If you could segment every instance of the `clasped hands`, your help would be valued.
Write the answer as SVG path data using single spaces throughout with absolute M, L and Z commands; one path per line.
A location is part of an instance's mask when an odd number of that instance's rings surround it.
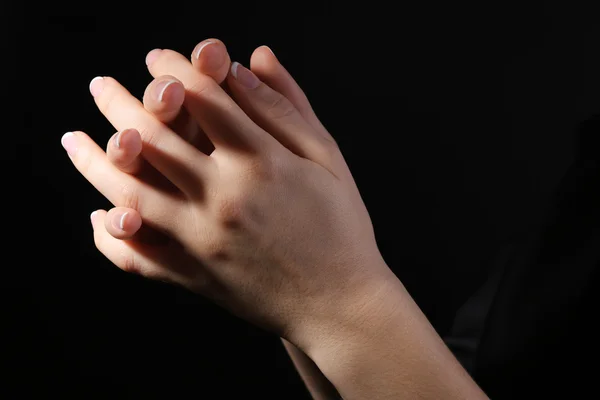
M 189 59 L 174 51 L 156 48 L 145 59 L 152 77 L 142 103 L 111 77 L 94 78 L 89 88 L 100 111 L 118 131 L 109 139 L 106 152 L 82 131 L 68 132 L 61 141 L 77 170 L 116 207 L 91 213 L 95 245 L 109 260 L 122 270 L 181 285 L 205 296 L 236 315 L 284 337 L 308 353 L 334 335 L 364 331 L 371 312 L 386 295 L 385 285 L 393 276 L 377 248 L 371 220 L 339 147 L 318 119 L 301 89 L 267 46 L 258 47 L 251 56 L 250 69 L 231 61 L 224 44 L 215 38 L 200 42 Z

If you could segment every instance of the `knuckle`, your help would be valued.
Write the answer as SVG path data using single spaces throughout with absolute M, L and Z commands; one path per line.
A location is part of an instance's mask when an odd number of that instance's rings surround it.
M 242 222 L 242 212 L 241 205 L 239 201 L 232 197 L 224 197 L 218 201 L 215 215 L 218 223 L 222 227 L 229 229 L 234 229 L 239 228 Z
M 285 155 L 274 154 L 270 157 L 269 166 L 269 177 L 277 179 L 286 178 L 295 175 L 298 171 L 298 167 L 293 158 L 291 159 Z
M 340 154 L 340 149 L 338 145 L 335 141 L 324 138 L 319 140 L 319 145 L 317 146 L 318 150 L 322 156 L 329 160 L 336 159 Z
M 204 242 L 204 249 L 207 260 L 218 261 L 225 261 L 229 258 L 228 253 L 228 249 L 229 249 L 227 236 L 224 229 L 215 229 L 211 234 Z
M 148 127 L 141 126 L 137 128 L 137 129 L 142 139 L 143 143 L 151 147 L 151 148 L 160 149 L 161 143 L 162 145 L 161 137 L 160 133 L 155 130 Z
M 332 146 L 334 148 L 331 150 L 335 150 L 337 152 L 341 152 L 339 145 L 339 143 L 329 134 L 323 138 L 326 145 Z
M 269 117 L 275 120 L 283 119 L 292 115 L 297 111 L 293 105 L 286 97 L 279 93 L 277 93 L 269 102 L 267 109 L 267 113 Z
M 141 272 L 140 266 L 133 251 L 128 254 L 123 254 L 121 264 L 119 267 L 125 272 L 135 274 L 140 274 Z
M 247 161 L 244 167 L 245 173 L 243 176 L 248 180 L 263 182 L 267 182 L 273 180 L 275 172 L 277 171 L 277 156 L 273 151 L 271 153 L 263 157 L 254 157 Z
M 197 97 L 202 97 L 206 96 L 206 95 L 211 88 L 210 81 L 207 79 L 198 79 L 189 87 L 188 91 Z
M 134 185 L 130 184 L 121 184 L 121 204 L 118 206 L 130 208 L 140 212 L 140 201 L 139 190 Z

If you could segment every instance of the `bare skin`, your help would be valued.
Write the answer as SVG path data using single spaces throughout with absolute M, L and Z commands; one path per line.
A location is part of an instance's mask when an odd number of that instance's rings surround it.
M 117 207 L 107 212 L 99 209 L 92 217 L 96 247 L 121 269 L 151 278 L 173 282 L 208 297 L 231 312 L 281 336 L 306 353 L 345 399 L 433 398 L 438 399 L 482 399 L 486 397 L 450 353 L 378 252 L 371 220 L 336 142 L 315 118 L 305 116 L 294 103 L 243 66 L 233 62 L 226 79 L 230 94 L 181 55 L 169 50 L 155 50 L 147 56 L 149 70 L 154 77 L 175 77 L 185 88 L 183 106 L 215 148 L 208 155 L 160 121 L 112 78 L 95 79 L 90 88 L 98 107 L 118 131 L 129 129 L 131 147 L 139 137 L 141 148 L 137 169 L 122 171 L 83 131 L 65 135 L 63 143 L 76 168 Z M 147 226 L 169 239 L 159 245 L 138 239 L 137 232 Z M 258 49 L 252 57 L 260 60 L 268 49 Z M 127 232 L 127 240 L 118 236 L 116 230 Z
M 185 89 L 180 81 L 171 76 L 161 76 L 156 78 L 148 85 L 143 98 L 144 107 L 159 120 L 167 125 L 175 132 L 206 154 L 210 155 L 215 148 L 183 106 Z M 313 121 L 316 127 L 323 129 L 302 90 L 269 49 L 259 48 L 256 52 L 257 56 L 252 58 L 251 69 L 261 80 L 291 101 L 305 119 Z M 142 174 L 144 168 L 151 170 L 143 158 L 141 137 L 136 130 L 131 129 L 116 133 L 109 141 L 106 152 L 109 160 L 118 168 L 125 172 L 136 175 Z M 312 396 L 315 400 L 338 399 L 339 394 L 310 358 L 291 343 L 282 338 L 283 344 L 299 374 Z M 216 39 L 208 39 L 198 44 L 192 54 L 192 64 L 202 73 L 213 78 L 217 83 L 222 84 L 230 68 L 230 58 L 223 43 Z M 115 208 L 108 213 L 109 217 L 104 220 L 112 222 L 105 227 L 112 236 L 121 239 L 129 239 L 138 233 L 142 222 L 121 226 L 120 222 L 123 214 L 128 213 L 126 209 Z M 154 174 L 154 186 L 161 177 L 159 174 Z M 148 171 L 146 175 L 147 181 L 152 171 Z M 112 215 L 121 212 L 121 217 Z

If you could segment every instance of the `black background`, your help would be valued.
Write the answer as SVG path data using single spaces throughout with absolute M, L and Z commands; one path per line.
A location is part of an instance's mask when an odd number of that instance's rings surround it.
M 594 158 L 595 115 L 600 111 L 600 28 L 592 10 L 551 7 L 468 9 L 409 6 L 393 12 L 382 8 L 352 10 L 323 3 L 318 8 L 273 16 L 259 10 L 189 8 L 182 3 L 181 8 L 134 18 L 106 8 L 102 14 L 69 16 L 37 8 L 35 14 L 22 8 L 3 14 L 3 103 L 8 103 L 2 159 L 4 179 L 3 289 L 6 339 L 3 354 L 5 389 L 42 398 L 76 395 L 88 398 L 309 398 L 277 338 L 233 317 L 201 298 L 179 289 L 125 274 L 109 263 L 94 247 L 88 213 L 110 205 L 77 172 L 59 144 L 63 132 L 82 129 L 103 147 L 114 132 L 96 108 L 87 88 L 94 75 L 112 75 L 139 98 L 151 79 L 143 60 L 151 48 L 170 48 L 189 55 L 196 43 L 211 36 L 224 40 L 233 59 L 246 64 L 253 49 L 267 43 L 306 92 L 320 118 L 338 141 L 371 213 L 381 251 L 441 335 L 447 334 L 457 309 L 483 284 L 493 260 L 508 244 L 517 243 L 515 271 L 532 271 L 526 280 L 508 276 L 498 300 L 476 379 L 496 398 L 517 398 L 517 383 L 538 394 L 554 385 L 532 376 L 553 377 L 568 369 L 570 382 L 588 375 L 569 349 L 589 351 L 591 298 L 583 298 L 598 260 L 593 228 L 574 238 L 570 233 L 582 230 L 566 210 L 574 210 L 573 194 L 582 190 L 575 176 L 594 174 L 596 164 L 581 162 L 582 157 Z M 505 310 L 520 309 L 531 286 L 539 289 L 524 317 Z M 577 277 L 562 300 L 551 301 L 569 276 Z M 558 253 L 564 247 L 569 256 L 547 256 L 541 241 Z M 573 332 L 552 336 L 558 325 L 575 327 Z M 548 225 L 559 232 L 547 240 Z M 589 194 L 586 211 L 596 210 Z M 568 323 L 557 317 L 566 313 L 573 318 Z M 511 279 L 531 285 L 513 285 Z

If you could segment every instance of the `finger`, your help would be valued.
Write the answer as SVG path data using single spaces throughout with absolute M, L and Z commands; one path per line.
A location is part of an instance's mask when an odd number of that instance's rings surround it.
M 203 178 L 206 178 L 213 167 L 210 158 L 196 149 L 155 118 L 152 114 L 145 110 L 142 104 L 114 79 L 109 77 L 94 78 L 90 84 L 90 90 L 101 112 L 117 130 L 136 128 L 140 133 L 143 143 L 143 157 L 176 186 L 185 193 L 195 195 L 199 189 L 203 189 Z
M 143 226 L 141 216 L 137 210 L 131 208 L 121 207 L 115 207 L 109 211 L 104 221 L 107 232 L 117 239 L 124 240 L 129 240 L 133 239 L 140 242 L 150 245 L 157 246 L 165 245 L 169 240 L 168 236 L 164 233 L 152 228 L 150 223 Z
M 335 174 L 336 164 L 339 160 L 335 156 L 337 150 L 334 142 L 327 140 L 308 123 L 288 99 L 259 80 L 254 73 L 235 61 L 232 66 L 228 82 L 232 95 L 245 112 L 260 126 L 287 148 L 298 155 L 316 162 L 328 169 Z
M 204 133 L 200 129 L 198 125 L 183 106 L 185 94 L 185 89 L 180 81 L 172 76 L 166 75 L 154 79 L 147 87 L 143 97 L 143 101 L 145 109 L 160 121 L 166 124 L 176 133 L 189 143 L 207 155 L 210 155 L 214 148 Z
M 143 103 L 147 111 L 154 115 L 160 121 L 164 123 L 169 123 L 175 120 L 179 113 L 184 101 L 185 94 L 185 90 L 182 83 L 174 77 L 170 76 L 162 76 L 153 80 L 146 88 L 143 98 Z
M 260 80 L 276 91 L 280 93 L 289 100 L 303 117 L 308 122 L 320 133 L 331 140 L 335 140 L 333 138 L 319 120 L 304 92 L 294 79 L 280 62 L 269 47 L 265 46 L 261 46 L 254 51 L 251 57 L 250 64 L 250 68 Z
M 231 62 L 226 46 L 223 42 L 216 38 L 212 38 L 201 42 L 196 46 L 191 55 L 192 65 L 201 73 L 211 77 L 220 85 L 224 82 L 228 74 Z M 204 132 L 199 127 L 195 121 L 190 121 L 193 129 L 189 136 L 189 141 L 206 154 L 211 154 L 214 149 L 214 147 Z M 189 116 L 184 107 L 182 111 Z
M 195 47 L 191 57 L 193 66 L 201 73 L 211 77 L 219 84 L 223 83 L 227 76 L 229 71 L 231 60 L 224 43 L 218 39 L 212 38 L 201 42 Z
M 147 110 L 156 115 L 158 119 L 167 124 L 177 133 L 204 153 L 208 155 L 214 150 L 214 146 L 191 117 L 185 108 L 182 108 L 184 96 L 172 99 L 167 95 L 163 96 L 162 101 L 156 101 L 161 92 L 161 88 L 152 89 L 153 96 L 144 96 L 144 104 Z M 191 58 L 193 66 L 201 73 L 211 77 L 220 84 L 224 81 L 228 73 L 230 65 L 230 58 L 226 48 L 222 41 L 213 38 L 200 42 L 193 51 Z M 158 52 L 150 52 L 146 60 L 147 65 L 151 63 Z M 167 83 L 177 79 L 171 76 L 157 77 L 156 81 L 165 79 Z M 183 85 L 181 87 L 184 93 Z
M 141 156 L 142 146 L 142 142 L 141 137 L 138 131 L 134 129 L 125 129 L 125 130 L 115 133 L 109 141 L 107 148 L 107 157 L 110 162 L 123 172 L 134 175 L 139 173 L 145 161 Z
M 177 248 L 172 241 L 160 246 L 153 244 L 148 244 L 134 240 L 121 240 L 112 236 L 106 228 L 106 219 L 110 217 L 105 210 L 97 210 L 90 215 L 92 224 L 95 244 L 99 251 L 105 255 L 112 263 L 125 272 L 134 273 L 153 279 L 189 286 L 190 282 L 190 277 L 194 276 L 194 283 L 202 280 L 202 272 L 192 262 L 191 258 Z
M 158 190 L 140 181 L 133 176 L 121 171 L 111 163 L 102 149 L 82 131 L 65 133 L 61 141 L 75 167 L 89 182 L 115 206 L 121 206 L 134 209 L 165 231 L 176 231 L 178 227 L 178 216 L 177 212 L 180 208 L 181 200 L 168 193 Z
M 185 107 L 209 138 L 217 150 L 232 150 L 240 152 L 257 153 L 261 150 L 274 145 L 272 137 L 257 126 L 240 108 L 222 88 L 210 77 L 199 72 L 179 53 L 167 49 L 163 50 L 154 50 L 146 57 L 150 60 L 148 67 L 153 76 L 172 75 L 178 77 L 186 89 L 186 96 L 184 102 Z
M 122 207 L 116 207 L 110 210 L 109 210 L 105 218 L 105 227 L 108 233 L 117 239 L 126 240 L 124 239 L 129 239 L 135 235 L 142 225 L 142 220 L 140 214 L 134 209 Z

